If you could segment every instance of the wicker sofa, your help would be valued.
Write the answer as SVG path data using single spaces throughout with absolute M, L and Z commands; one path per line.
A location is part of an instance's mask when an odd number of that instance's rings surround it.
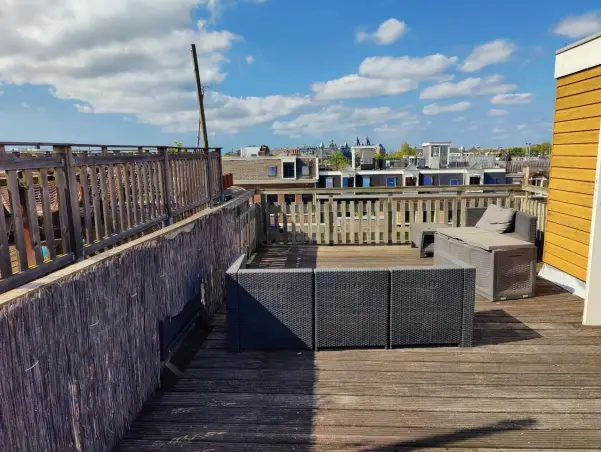
M 467 347 L 472 346 L 476 270 L 462 264 L 426 267 L 289 269 L 285 270 L 259 269 L 245 269 L 245 258 L 241 255 L 226 272 L 228 348 L 231 352 L 258 349 L 307 349 L 312 350 L 355 347 L 378 347 L 385 348 L 424 345 L 456 345 Z

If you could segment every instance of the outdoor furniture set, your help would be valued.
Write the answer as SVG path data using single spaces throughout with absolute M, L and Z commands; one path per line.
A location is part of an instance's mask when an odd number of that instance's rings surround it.
M 536 217 L 491 205 L 486 209 L 467 209 L 467 227 L 453 228 L 444 225 L 414 224 L 411 231 L 412 240 L 420 249 L 420 256 L 434 253 L 434 265 L 429 267 L 360 268 L 246 269 L 246 255 L 239 256 L 226 272 L 228 351 L 233 352 L 257 349 L 298 349 L 319 350 L 337 348 L 381 347 L 390 348 L 405 346 L 446 345 L 472 346 L 475 293 L 479 294 L 490 300 L 500 300 L 533 296 L 536 273 Z
M 246 256 L 240 256 L 226 272 L 228 348 L 231 352 L 256 349 L 302 349 L 317 350 L 337 348 L 420 346 L 425 345 L 457 345 L 467 347 L 472 345 L 475 291 L 475 269 L 461 264 L 425 267 L 283 269 L 245 269 Z

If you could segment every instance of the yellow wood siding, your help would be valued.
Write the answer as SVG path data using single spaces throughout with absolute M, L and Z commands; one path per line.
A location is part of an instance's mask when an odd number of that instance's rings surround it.
M 589 118 L 601 117 L 601 111 L 600 113 L 597 105 L 589 105 L 585 106 L 579 106 L 574 108 L 570 108 L 555 112 L 555 119 L 556 123 L 563 121 L 575 120 Z
M 551 211 L 547 211 L 547 226 L 553 223 L 575 229 L 584 233 L 588 237 L 590 232 L 591 226 L 591 220 L 581 219 L 573 216 Z M 589 240 L 587 237 L 587 243 Z
M 551 193 L 553 189 L 554 190 L 561 190 L 568 191 L 574 193 L 580 193 L 584 194 L 593 195 L 594 193 L 594 185 L 589 182 L 585 182 L 569 180 L 562 179 L 558 179 L 554 180 L 550 180 L 549 185 L 549 189 Z
M 549 200 L 558 201 L 565 203 L 570 203 L 576 205 L 585 207 L 592 208 L 593 204 L 593 197 L 592 195 L 576 193 L 568 191 L 560 190 L 552 190 L 549 196 Z
M 589 234 L 580 230 L 573 228 L 564 226 L 558 223 L 548 223 L 549 228 L 545 232 L 565 237 L 578 242 L 584 244 L 588 246 L 589 242 Z
M 580 168 L 585 169 L 596 170 L 596 166 L 597 160 L 596 156 L 586 157 L 582 157 L 576 156 L 570 157 L 554 155 L 551 162 L 551 165 L 557 167 L 570 168 L 568 167 Z
M 549 189 L 549 199 L 547 208 L 544 262 L 557 268 L 581 280 L 585 280 L 587 271 L 594 188 L 596 172 L 601 121 L 601 65 L 587 70 L 558 79 L 557 88 Z

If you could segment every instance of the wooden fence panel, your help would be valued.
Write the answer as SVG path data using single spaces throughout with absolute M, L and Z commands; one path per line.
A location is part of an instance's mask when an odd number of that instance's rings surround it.
M 435 195 L 408 196 L 401 199 L 395 199 L 389 195 L 376 197 L 376 199 L 352 198 L 343 198 L 335 199 L 332 194 L 326 199 L 322 198 L 317 204 L 309 203 L 274 204 L 268 207 L 271 211 L 272 234 L 277 236 L 271 242 L 302 244 L 308 243 L 340 245 L 356 244 L 363 245 L 408 244 L 410 239 L 410 230 L 413 224 L 422 222 L 455 226 L 465 226 L 468 208 L 485 208 L 492 204 L 515 207 L 539 218 L 539 223 L 544 220 L 546 210 L 544 202 L 527 198 L 517 198 L 511 193 L 468 193 L 447 196 Z M 280 227 L 275 228 L 276 222 Z
M 82 258 L 119 243 L 158 225 L 172 223 L 174 208 L 180 219 L 209 206 L 211 198 L 217 200 L 222 199 L 221 150 L 193 150 L 181 149 L 172 154 L 165 147 L 117 149 L 112 151 L 106 146 L 95 146 L 98 151 L 80 150 L 76 146 L 54 145 L 53 151 L 5 152 L 4 145 L 0 145 L 0 195 L 4 209 L 0 223 L 0 293 L 48 273 L 72 262 L 73 257 Z M 256 221 L 248 217 L 245 221 L 245 230 L 249 230 Z M 245 247 L 251 248 L 250 238 L 244 238 Z
M 48 179 L 48 169 L 40 169 L 41 193 L 41 197 L 42 211 L 46 249 L 48 250 L 48 260 L 53 262 L 56 258 L 56 248 L 53 223 L 52 208 L 52 203 L 50 195 L 50 187 Z M 54 183 L 54 187 L 56 190 L 56 186 Z
M 30 246 L 29 249 L 33 248 L 33 256 L 28 256 L 29 264 L 32 266 L 40 265 L 43 261 L 40 240 L 40 233 L 38 225 L 39 220 L 37 212 L 34 190 L 34 182 L 32 170 L 24 170 L 26 181 L 26 200 L 27 222 L 29 233 Z

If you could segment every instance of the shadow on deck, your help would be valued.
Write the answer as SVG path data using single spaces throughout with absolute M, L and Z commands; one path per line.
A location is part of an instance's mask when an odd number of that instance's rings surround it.
M 599 421 L 601 410 L 601 329 L 581 326 L 583 301 L 540 279 L 536 298 L 494 303 L 478 299 L 476 305 L 475 333 L 476 345 L 473 349 L 449 348 L 413 348 L 390 350 L 354 350 L 315 352 L 261 351 L 228 354 L 225 349 L 226 330 L 224 313 L 216 314 L 210 334 L 175 387 L 154 395 L 116 450 L 120 452 L 143 451 L 351 451 L 476 450 L 490 452 L 501 449 L 573 451 L 579 449 L 600 450 L 601 444 Z M 419 259 L 416 251 L 406 247 L 275 247 L 261 250 L 250 265 L 256 267 L 393 265 L 398 264 L 430 264 L 430 259 Z

